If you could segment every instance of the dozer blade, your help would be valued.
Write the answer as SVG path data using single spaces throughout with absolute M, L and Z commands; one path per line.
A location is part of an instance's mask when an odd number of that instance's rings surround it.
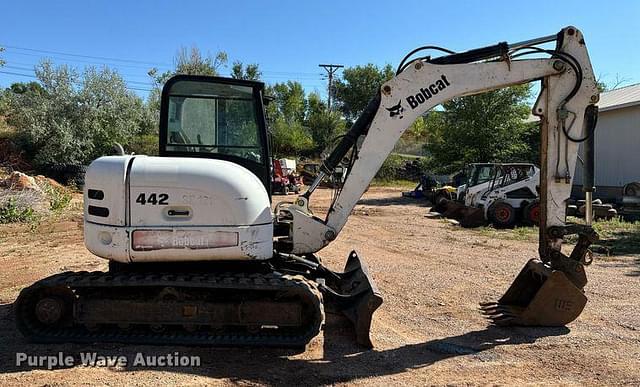
M 373 314 L 383 302 L 382 296 L 369 273 L 366 265 L 358 256 L 356 252 L 352 251 L 349 256 L 343 273 L 335 273 L 326 279 L 326 286 L 320 287 L 325 300 L 325 310 L 329 313 L 339 313 L 345 316 L 353 325 L 357 343 L 368 348 L 373 347 L 370 337 L 370 329 Z
M 582 290 L 569 280 L 563 272 L 551 269 L 538 260 L 531 259 L 524 267 L 502 298 L 496 303 L 481 303 L 481 309 L 487 318 L 497 325 L 550 326 L 563 326 L 576 319 L 581 313 L 586 305 L 587 299 Z

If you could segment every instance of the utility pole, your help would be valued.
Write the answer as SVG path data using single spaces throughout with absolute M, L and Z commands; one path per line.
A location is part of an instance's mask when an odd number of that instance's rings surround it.
M 319 68 L 320 67 L 324 68 L 327 71 L 328 75 L 328 110 L 331 111 L 331 104 L 333 81 L 333 76 L 336 71 L 340 68 L 341 68 L 345 67 L 343 65 L 329 64 L 319 64 Z

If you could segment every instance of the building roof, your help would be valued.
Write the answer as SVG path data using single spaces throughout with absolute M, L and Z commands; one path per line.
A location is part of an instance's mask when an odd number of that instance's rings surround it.
M 639 83 L 600 93 L 600 100 L 598 104 L 599 108 L 599 111 L 607 111 L 631 106 L 640 105 L 640 83 Z

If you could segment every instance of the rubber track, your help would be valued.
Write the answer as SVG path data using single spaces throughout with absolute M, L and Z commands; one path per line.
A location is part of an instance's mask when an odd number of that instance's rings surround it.
M 99 272 L 65 272 L 45 278 L 22 290 L 16 301 L 16 312 L 17 326 L 26 338 L 33 342 L 48 343 L 74 342 L 79 343 L 108 342 L 155 344 L 229 346 L 302 347 L 318 334 L 324 321 L 324 312 L 321 294 L 315 283 L 300 276 L 283 275 L 275 273 L 264 274 L 250 273 L 225 273 L 221 274 L 199 273 L 111 273 Z M 315 313 L 308 328 L 301 333 L 290 335 L 280 335 L 272 332 L 244 333 L 224 333 L 175 331 L 156 333 L 146 330 L 125 331 L 114 328 L 102 331 L 91 332 L 81 325 L 66 327 L 47 327 L 33 320 L 31 309 L 35 303 L 34 298 L 47 288 L 59 288 L 66 287 L 73 290 L 103 288 L 107 291 L 112 288 L 125 287 L 142 289 L 148 287 L 169 287 L 199 289 L 231 289 L 277 291 L 298 290 L 300 294 L 304 294 Z

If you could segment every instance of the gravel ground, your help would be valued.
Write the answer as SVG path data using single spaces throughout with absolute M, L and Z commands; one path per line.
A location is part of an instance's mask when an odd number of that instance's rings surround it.
M 401 198 L 399 189 L 372 188 L 364 196 L 337 240 L 320 253 L 330 268 L 340 270 L 351 249 L 356 249 L 366 262 L 386 301 L 375 315 L 372 330 L 375 349 L 363 352 L 346 337 L 335 334 L 319 335 L 303 353 L 269 349 L 225 349 L 104 344 L 86 345 L 29 345 L 15 329 L 11 305 L 21 289 L 40 278 L 65 270 L 97 270 L 106 268 L 105 261 L 94 257 L 83 247 L 81 212 L 38 225 L 0 226 L 0 385 L 133 385 L 154 386 L 160 384 L 203 385 L 233 384 L 246 385 L 278 384 L 297 385 L 337 384 L 408 385 L 443 384 L 545 384 L 584 385 L 621 384 L 640 385 L 640 276 L 638 256 L 600 257 L 587 269 L 589 280 L 586 290 L 589 302 L 581 317 L 565 328 L 498 328 L 489 326 L 478 311 L 478 302 L 498 299 L 527 260 L 536 256 L 537 243 L 506 238 L 494 239 L 486 233 L 459 229 L 441 220 L 424 218 L 428 208 L 419 202 Z M 16 365 L 16 353 L 56 356 L 60 353 L 78 358 L 81 353 L 94 351 L 103 356 L 125 356 L 130 362 L 126 365 L 88 367 L 78 364 L 49 370 L 40 366 Z M 151 365 L 132 366 L 136 354 L 153 355 L 176 354 L 200 357 L 201 366 L 164 368 Z M 312 199 L 314 212 L 323 213 L 329 204 L 330 190 L 319 190 Z

